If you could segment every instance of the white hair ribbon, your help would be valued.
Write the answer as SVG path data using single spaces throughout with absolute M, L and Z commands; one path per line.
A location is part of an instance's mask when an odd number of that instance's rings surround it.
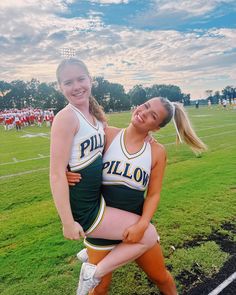
M 173 111 L 172 118 L 176 131 L 177 135 L 179 139 L 180 143 L 184 143 L 183 142 L 181 138 L 177 125 L 175 119 L 175 111 L 176 109 L 174 104 L 172 103 L 171 103 Z

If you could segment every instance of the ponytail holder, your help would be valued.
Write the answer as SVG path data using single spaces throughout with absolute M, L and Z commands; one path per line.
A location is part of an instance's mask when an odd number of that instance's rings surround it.
M 174 104 L 172 103 L 171 102 L 173 112 L 172 117 L 172 118 L 176 132 L 179 139 L 180 143 L 184 143 L 183 142 L 180 135 L 177 125 L 175 119 L 175 111 L 176 109 Z

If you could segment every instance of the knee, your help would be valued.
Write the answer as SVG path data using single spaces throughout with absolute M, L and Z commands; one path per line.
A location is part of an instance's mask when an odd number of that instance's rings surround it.
M 156 230 L 154 226 L 155 225 L 150 224 L 149 225 L 146 231 L 145 232 L 144 237 L 146 241 L 147 248 L 149 249 L 154 246 L 159 238 Z

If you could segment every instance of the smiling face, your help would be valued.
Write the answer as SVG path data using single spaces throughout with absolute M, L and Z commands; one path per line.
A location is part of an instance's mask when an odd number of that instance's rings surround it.
M 62 92 L 68 101 L 75 106 L 79 107 L 80 106 L 89 105 L 89 97 L 91 94 L 92 82 L 90 77 L 83 67 L 82 67 L 77 64 L 66 64 L 61 70 L 59 76 L 59 82 L 60 88 Z
M 152 98 L 143 104 L 137 107 L 137 108 L 133 113 L 131 120 L 131 122 L 135 127 L 140 129 L 144 131 L 145 132 L 152 131 L 160 129 L 159 125 L 161 124 L 166 117 L 167 116 L 167 112 L 160 99 L 158 98 Z

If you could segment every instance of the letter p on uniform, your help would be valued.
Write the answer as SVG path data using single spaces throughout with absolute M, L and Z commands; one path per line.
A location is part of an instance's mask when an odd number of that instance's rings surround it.
M 80 144 L 81 150 L 81 154 L 80 158 L 83 158 L 85 155 L 85 150 L 89 147 L 90 143 L 90 139 L 88 139 L 86 140 Z

